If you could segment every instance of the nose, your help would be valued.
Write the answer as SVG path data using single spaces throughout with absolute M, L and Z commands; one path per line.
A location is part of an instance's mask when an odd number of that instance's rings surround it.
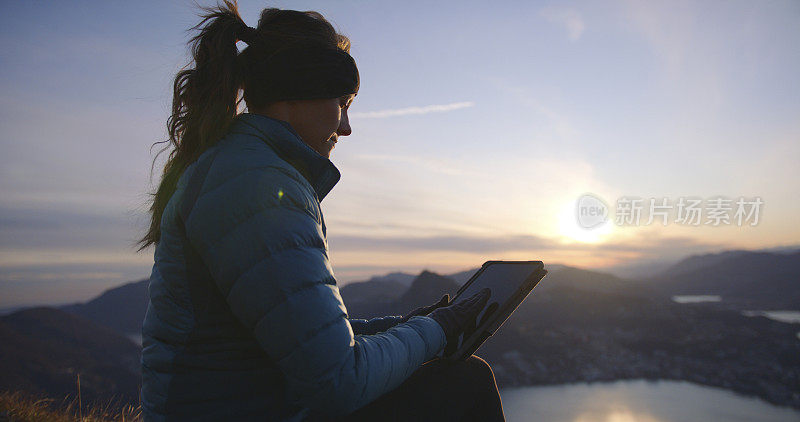
M 342 110 L 342 114 L 339 127 L 337 129 L 337 134 L 340 136 L 346 136 L 351 135 L 352 131 L 347 113 L 347 109 Z

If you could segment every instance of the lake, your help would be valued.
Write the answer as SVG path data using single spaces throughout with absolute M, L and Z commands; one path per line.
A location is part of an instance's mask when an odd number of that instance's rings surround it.
M 789 323 L 793 323 L 797 324 L 800 323 L 800 311 L 794 311 L 789 310 L 785 311 L 743 311 L 742 314 L 749 317 L 758 316 L 763 316 L 767 318 L 782 322 Z
M 731 422 L 800 422 L 800 411 L 785 407 L 776 406 L 755 398 L 743 396 L 727 390 L 678 381 L 656 381 L 635 380 L 588 384 L 584 383 L 557 386 L 509 388 L 500 390 L 507 422 L 533 421 L 538 422 L 692 422 L 696 421 Z
M 750 317 L 762 316 L 776 321 L 796 324 L 800 324 L 800 311 L 792 310 L 776 310 L 768 311 L 751 310 L 747 311 L 742 311 L 742 315 Z M 690 304 L 712 302 L 722 302 L 721 296 L 715 295 L 678 295 L 670 297 L 674 302 L 684 304 Z M 800 332 L 796 332 L 796 337 L 800 340 Z
M 714 302 L 718 302 L 722 301 L 721 296 L 715 295 L 679 295 L 675 296 L 672 296 L 672 300 L 677 303 L 695 303 Z

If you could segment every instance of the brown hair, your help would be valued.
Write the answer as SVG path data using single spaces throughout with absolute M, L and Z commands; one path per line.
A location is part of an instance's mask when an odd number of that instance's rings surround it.
M 163 212 L 184 170 L 206 150 L 225 135 L 237 114 L 242 100 L 251 108 L 260 108 L 266 105 L 266 101 L 248 94 L 246 83 L 260 76 L 249 70 L 254 62 L 281 50 L 306 43 L 321 44 L 350 52 L 350 40 L 339 33 L 319 12 L 286 10 L 267 8 L 262 11 L 255 33 L 258 42 L 253 42 L 239 54 L 236 44 L 246 26 L 238 12 L 236 0 L 223 0 L 222 4 L 212 7 L 202 7 L 202 21 L 190 30 L 200 30 L 189 42 L 192 58 L 191 62 L 176 74 L 174 81 L 172 111 L 167 121 L 168 144 L 160 153 L 171 148 L 158 188 L 152 196 L 150 226 L 143 238 L 138 241 L 140 251 L 160 240 L 160 225 Z

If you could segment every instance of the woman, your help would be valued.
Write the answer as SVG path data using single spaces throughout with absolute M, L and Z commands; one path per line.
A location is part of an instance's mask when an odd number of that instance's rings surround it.
M 264 9 L 257 28 L 249 28 L 238 15 L 235 2 L 228 1 L 206 13 L 192 42 L 193 66 L 176 74 L 173 107 L 168 126 L 172 150 L 151 206 L 151 227 L 140 244 L 157 246 L 149 290 L 150 300 L 143 325 L 141 402 L 145 420 L 365 420 L 386 419 L 386 412 L 402 420 L 465 420 L 468 413 L 479 420 L 503 420 L 501 403 L 491 369 L 480 357 L 451 365 L 436 358 L 449 342 L 455 342 L 488 300 L 486 291 L 453 305 L 444 300 L 402 316 L 388 316 L 369 320 L 349 319 L 328 259 L 326 229 L 319 204 L 341 176 L 328 157 L 340 137 L 352 133 L 346 113 L 360 86 L 357 69 L 349 51 L 349 43 L 319 13 Z M 238 113 L 241 89 L 249 113 Z M 249 45 L 239 54 L 235 43 L 241 40 Z

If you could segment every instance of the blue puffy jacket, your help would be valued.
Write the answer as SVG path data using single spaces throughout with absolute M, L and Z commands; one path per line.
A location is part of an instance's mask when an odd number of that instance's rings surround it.
M 415 370 L 442 350 L 446 341 L 442 328 L 431 317 L 417 316 L 402 324 L 396 315 L 369 320 L 349 319 L 329 261 L 325 225 L 319 203 L 339 180 L 339 172 L 330 161 L 306 145 L 286 122 L 255 114 L 243 114 L 237 117 L 228 134 L 185 170 L 164 212 L 149 287 L 150 300 L 143 324 L 142 380 L 141 403 L 145 420 L 266 420 L 299 421 L 311 412 L 337 416 L 348 414 L 398 386 Z

